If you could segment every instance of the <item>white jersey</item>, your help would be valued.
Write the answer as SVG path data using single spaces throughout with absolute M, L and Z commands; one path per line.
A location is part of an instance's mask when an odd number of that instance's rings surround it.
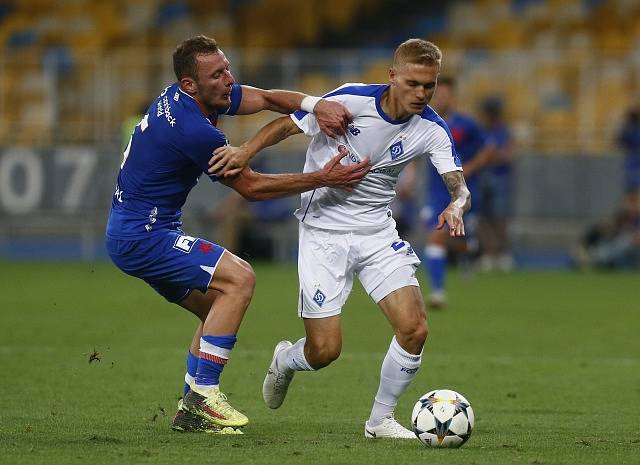
M 345 136 L 333 140 L 320 131 L 316 118 L 312 113 L 299 111 L 290 116 L 306 135 L 313 137 L 307 151 L 304 172 L 318 171 L 337 153 L 340 145 L 345 145 L 350 154 L 341 161 L 345 164 L 354 164 L 366 159 L 370 159 L 370 171 L 352 191 L 330 188 L 320 188 L 301 194 L 301 206 L 294 214 L 303 223 L 319 228 L 333 230 L 376 230 L 388 226 L 393 220 L 389 206 L 395 195 L 395 188 L 400 172 L 414 157 L 427 155 L 440 174 L 461 169 L 461 162 L 455 151 L 452 137 L 445 122 L 429 106 L 419 115 L 415 115 L 403 120 L 393 120 L 383 112 L 380 100 L 389 85 L 370 85 L 349 83 L 328 94 L 324 98 L 342 103 L 354 116 Z

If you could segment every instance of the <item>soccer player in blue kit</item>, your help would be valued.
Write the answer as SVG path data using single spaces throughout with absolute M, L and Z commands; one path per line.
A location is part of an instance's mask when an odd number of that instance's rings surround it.
M 448 76 L 441 76 L 438 81 L 438 87 L 431 104 L 434 109 L 446 122 L 452 134 L 456 150 L 462 161 L 465 179 L 474 201 L 474 206 L 467 215 L 467 246 L 478 238 L 474 237 L 474 223 L 477 222 L 472 213 L 477 210 L 478 188 L 478 173 L 491 162 L 496 149 L 487 140 L 487 136 L 479 124 L 472 118 L 455 110 L 455 80 Z M 427 305 L 433 308 L 440 308 L 446 306 L 446 299 L 444 287 L 447 263 L 447 243 L 449 239 L 446 228 L 438 228 L 438 215 L 450 203 L 450 194 L 443 184 L 437 171 L 427 166 L 429 181 L 426 195 L 427 199 L 423 213 L 428 231 L 424 255 L 431 288 Z
M 218 115 L 249 114 L 268 109 L 286 114 L 301 109 L 314 112 L 328 136 L 337 136 L 345 131 L 350 115 L 344 107 L 336 103 L 290 91 L 268 91 L 236 84 L 229 68 L 229 62 L 214 40 L 205 36 L 195 36 L 179 45 L 173 55 L 174 70 L 178 81 L 165 89 L 153 102 L 136 128 L 124 152 L 106 231 L 106 246 L 111 259 L 122 271 L 145 281 L 162 296 L 196 315 L 200 320 L 188 353 L 185 395 L 171 426 L 176 430 L 221 433 L 236 433 L 249 422 L 246 416 L 230 406 L 219 387 L 219 377 L 236 342 L 236 335 L 254 290 L 255 276 L 250 265 L 213 242 L 186 234 L 181 228 L 181 211 L 188 194 L 208 167 L 208 161 L 214 150 L 227 144 L 224 134 L 215 127 Z M 252 201 L 289 195 L 324 186 L 351 188 L 367 172 L 367 162 L 349 166 L 339 163 L 347 152 L 343 152 L 313 173 L 265 175 L 247 169 L 223 180 L 211 175 L 211 180 L 222 182 Z

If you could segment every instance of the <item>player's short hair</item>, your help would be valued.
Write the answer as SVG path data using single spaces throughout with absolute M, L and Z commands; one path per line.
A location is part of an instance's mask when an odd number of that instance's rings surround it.
M 218 52 L 219 48 L 215 39 L 202 35 L 198 35 L 185 40 L 177 47 L 173 54 L 173 65 L 175 74 L 178 81 L 184 77 L 188 77 L 195 78 L 197 73 L 197 56 L 201 54 L 212 54 Z
M 407 63 L 426 65 L 432 66 L 434 65 L 441 66 L 442 52 L 436 45 L 431 42 L 421 39 L 413 38 L 405 41 L 396 48 L 394 55 L 393 65 L 398 66 Z

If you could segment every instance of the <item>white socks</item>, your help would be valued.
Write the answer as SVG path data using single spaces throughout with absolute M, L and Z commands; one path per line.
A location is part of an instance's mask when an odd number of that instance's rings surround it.
M 297 371 L 315 371 L 309 364 L 304 355 L 304 347 L 306 338 L 301 338 L 289 348 L 280 352 L 277 357 L 277 363 L 278 367 L 287 367 L 292 370 Z
M 368 421 L 371 426 L 376 426 L 381 423 L 384 419 L 392 416 L 399 397 L 400 397 L 415 377 L 417 371 L 421 363 L 421 354 L 410 354 L 401 347 L 394 336 L 392 340 L 388 351 L 382 363 L 379 388 L 376 395 L 370 417 Z

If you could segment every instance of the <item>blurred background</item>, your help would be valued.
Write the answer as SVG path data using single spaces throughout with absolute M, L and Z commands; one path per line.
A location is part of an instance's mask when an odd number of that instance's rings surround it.
M 215 38 L 229 58 L 237 82 L 267 88 L 284 88 L 320 95 L 346 82 L 385 83 L 394 48 L 410 36 L 434 41 L 444 53 L 442 73 L 456 78 L 457 110 L 475 118 L 491 138 L 491 118 L 498 118 L 508 137 L 501 140 L 503 156 L 495 159 L 480 172 L 482 191 L 506 200 L 497 215 L 476 205 L 488 226 L 497 219 L 506 230 L 501 253 L 510 260 L 501 268 L 638 267 L 640 242 L 640 2 L 633 0 L 496 0 L 456 1 L 324 0 L 177 0 L 173 1 L 1 0 L 0 11 L 0 259 L 102 259 L 104 227 L 124 146 L 150 101 L 174 80 L 171 58 L 173 48 L 185 38 L 201 33 Z M 190 196 L 184 218 L 186 231 L 218 241 L 247 258 L 295 261 L 297 223 L 291 214 L 299 197 L 250 205 L 226 188 L 203 180 Z M 406 237 L 421 251 L 426 239 L 420 212 L 427 190 L 429 167 L 422 161 L 410 189 L 404 189 L 394 211 Z M 302 171 L 308 139 L 299 135 L 256 157 L 256 168 L 267 172 Z M 277 115 L 267 112 L 253 116 L 221 118 L 220 126 L 233 145 L 239 145 Z M 491 231 L 473 257 L 490 269 Z

